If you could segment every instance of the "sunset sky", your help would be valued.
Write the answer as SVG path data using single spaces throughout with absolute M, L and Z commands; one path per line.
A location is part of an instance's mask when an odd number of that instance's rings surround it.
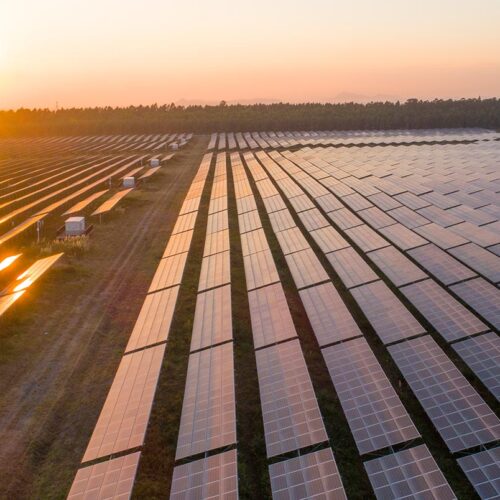
M 201 101 L 237 100 L 332 101 L 369 98 L 390 99 L 452 97 L 500 96 L 500 0 L 343 0 L 276 0 L 272 1 L 204 0 L 64 0 L 0 0 L 0 108 L 45 107 L 97 106 Z

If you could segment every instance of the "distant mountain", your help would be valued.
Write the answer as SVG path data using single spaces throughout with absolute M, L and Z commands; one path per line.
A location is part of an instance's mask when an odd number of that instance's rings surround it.
M 346 92 L 341 92 L 334 97 L 331 102 L 341 103 L 344 102 L 354 102 L 358 103 L 377 102 L 394 102 L 400 100 L 400 98 L 396 96 L 389 95 L 383 94 L 371 95 L 373 96 Z
M 250 98 L 252 99 L 247 99 L 225 100 L 228 105 L 240 104 L 244 105 L 263 104 L 272 104 L 282 102 L 276 99 L 262 98 Z M 210 100 L 192 99 L 188 99 L 182 98 L 174 103 L 178 106 L 185 106 L 202 105 L 200 106 L 211 105 L 209 106 L 218 105 L 222 100 Z

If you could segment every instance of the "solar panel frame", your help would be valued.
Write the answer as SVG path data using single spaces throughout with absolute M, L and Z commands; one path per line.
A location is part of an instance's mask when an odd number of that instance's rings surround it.
M 180 284 L 183 276 L 188 256 L 188 252 L 178 254 L 161 259 L 150 286 L 148 293 L 154 292 Z
M 343 500 L 347 499 L 339 472 L 331 448 L 327 448 L 269 465 L 269 471 L 273 500 L 281 500 L 315 498 L 327 498 L 333 500 Z
M 487 333 L 452 344 L 452 347 L 478 378 L 488 389 L 496 399 L 500 401 L 500 342 L 498 336 L 492 332 Z
M 131 351 L 158 343 L 167 341 L 173 317 L 180 286 L 176 286 L 161 291 L 152 293 L 147 295 L 131 334 L 125 351 L 126 353 Z
M 433 339 L 428 335 L 387 347 L 390 354 L 418 400 L 451 452 L 457 452 L 500 439 L 500 421 Z
M 198 291 L 199 292 L 227 284 L 231 282 L 230 259 L 230 251 L 225 251 L 202 258 L 202 263 L 199 282 Z
M 207 499 L 217 499 L 238 500 L 238 486 L 237 455 L 236 450 L 231 450 L 217 454 L 174 467 L 170 496 L 170 500 Z
M 286 342 L 255 351 L 256 357 L 267 453 L 268 458 L 329 440 L 328 439 L 316 398 L 298 339 Z
M 476 492 L 482 500 L 492 499 L 496 499 L 500 498 L 500 447 L 487 450 L 456 459 L 459 465 L 473 486 Z
M 279 275 L 271 252 L 269 249 L 264 251 L 260 252 L 243 257 L 247 288 L 248 291 L 280 281 Z
M 417 266 L 400 251 L 393 246 L 389 246 L 384 248 L 367 253 L 367 256 L 394 285 L 398 287 L 415 282 L 428 277 L 426 273 Z
M 392 292 L 382 281 L 378 281 L 351 289 L 351 293 L 377 334 L 384 344 L 388 344 L 400 340 L 406 339 L 413 336 L 425 333 L 425 329 L 421 325 Z
M 113 381 L 82 460 L 85 462 L 135 448 L 143 444 L 165 351 L 165 343 L 123 356 Z
M 478 314 L 496 328 L 500 330 L 500 290 L 482 278 L 478 277 L 464 282 L 453 285 L 449 288 L 474 310 Z
M 299 251 L 285 256 L 287 262 L 294 281 L 297 288 L 299 289 L 329 280 L 329 277 L 313 250 L 309 248 L 309 249 Z
M 233 343 L 229 342 L 218 346 L 192 353 L 189 357 L 188 367 L 176 453 L 176 460 L 184 458 L 236 443 L 236 420 L 234 374 Z
M 414 498 L 448 500 L 456 499 L 455 495 L 425 444 L 416 447 L 404 450 L 365 462 L 364 465 L 377 499 L 382 500 L 388 500 L 406 498 Z
M 370 453 L 397 444 L 414 440 L 420 436 L 411 419 L 370 347 L 364 338 L 358 338 L 322 349 L 323 356 L 338 397 L 360 454 Z
M 354 248 L 349 247 L 333 252 L 329 253 L 326 255 L 330 263 L 340 278 L 343 283 L 348 289 L 380 279 L 377 275 L 358 253 Z
M 248 292 L 248 296 L 254 344 L 255 350 L 259 348 L 292 338 L 297 337 L 297 334 L 283 289 L 280 282 Z
M 443 338 L 449 342 L 478 333 L 489 330 L 487 326 L 461 304 L 443 288 L 431 279 L 401 287 L 401 291 L 414 306 L 418 310 Z
M 102 499 L 107 498 L 114 498 L 122 500 L 127 500 L 131 497 L 140 457 L 141 452 L 136 452 L 131 454 L 118 457 L 86 467 L 80 468 L 77 473 L 68 494 L 68 500 L 78 500 L 96 498 Z
M 197 294 L 197 299 L 193 324 L 190 350 L 193 351 L 202 349 L 231 340 L 233 336 L 232 317 L 231 288 L 230 284 Z

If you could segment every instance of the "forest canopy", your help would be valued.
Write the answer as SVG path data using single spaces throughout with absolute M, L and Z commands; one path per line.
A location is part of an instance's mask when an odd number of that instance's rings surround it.
M 45 109 L 24 109 L 0 111 L 0 137 L 17 136 L 162 133 L 173 132 L 186 132 L 203 133 L 231 131 L 326 130 L 420 129 L 425 128 L 448 128 L 469 127 L 500 128 L 500 99 L 471 99 L 426 101 L 411 99 L 405 102 L 387 102 L 327 104 L 312 103 L 296 104 L 281 103 L 277 104 L 228 105 L 223 101 L 217 106 L 178 106 L 174 104 L 142 106 L 60 109 L 56 111 Z

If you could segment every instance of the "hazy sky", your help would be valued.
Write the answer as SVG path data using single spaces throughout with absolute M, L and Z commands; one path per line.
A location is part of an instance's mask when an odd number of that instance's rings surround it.
M 319 101 L 342 100 L 356 95 L 393 98 L 500 96 L 500 0 L 255 0 L 249 1 L 223 0 L 0 0 L 0 108 L 34 107 L 79 106 L 167 103 L 183 99 L 207 101 L 258 99 L 272 99 L 288 101 Z

